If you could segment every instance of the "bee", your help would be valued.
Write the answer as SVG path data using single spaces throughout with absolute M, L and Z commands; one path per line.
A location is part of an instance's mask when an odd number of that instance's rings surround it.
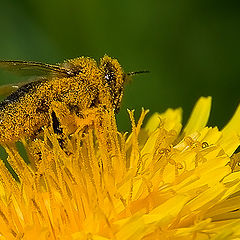
M 17 90 L 13 91 L 7 98 L 0 103 L 0 144 L 6 144 L 14 142 L 26 137 L 35 136 L 45 126 L 53 125 L 54 131 L 56 134 L 60 129 L 58 120 L 56 114 L 52 109 L 52 105 L 58 103 L 63 103 L 72 112 L 79 116 L 84 116 L 84 112 L 91 109 L 97 109 L 112 110 L 117 113 L 119 110 L 122 99 L 125 84 L 129 76 L 139 73 L 148 72 L 144 71 L 125 73 L 117 60 L 105 55 L 98 64 L 94 59 L 87 57 L 83 57 L 67 60 L 63 63 L 58 65 L 53 65 L 35 62 L 19 61 L 0 61 L 0 68 L 11 70 L 23 71 L 35 76 L 39 76 L 33 81 L 17 86 Z M 15 85 L 11 86 L 14 90 Z

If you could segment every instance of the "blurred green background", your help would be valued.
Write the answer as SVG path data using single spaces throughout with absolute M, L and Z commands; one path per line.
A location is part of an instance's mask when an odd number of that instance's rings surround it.
M 126 71 L 151 70 L 151 74 L 138 75 L 126 89 L 122 106 L 118 119 L 120 129 L 127 130 L 130 125 L 126 109 L 136 109 L 136 116 L 138 116 L 142 107 L 150 109 L 152 113 L 156 111 L 163 111 L 170 107 L 183 107 L 185 122 L 194 104 L 199 97 L 211 95 L 213 99 L 213 106 L 209 124 L 222 127 L 232 115 L 239 102 L 240 72 L 239 62 L 240 52 L 240 13 L 239 1 L 224 1 L 186 0 L 178 1 L 148 0 L 123 0 L 119 1 L 101 0 L 92 0 L 88 1 L 72 0 L 64 1 L 58 0 L 13 0 L 9 1 L 0 0 L 0 27 L 1 31 L 0 44 L 0 59 L 7 60 L 31 60 L 52 63 L 61 62 L 65 59 L 72 58 L 84 55 L 98 59 L 106 53 L 111 56 L 117 58 Z M 18 77 L 0 71 L 0 83 L 19 81 Z

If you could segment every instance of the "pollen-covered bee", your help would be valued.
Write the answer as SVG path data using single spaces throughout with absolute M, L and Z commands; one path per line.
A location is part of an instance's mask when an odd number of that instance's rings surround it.
M 49 112 L 52 108 L 52 104 L 57 103 L 63 103 L 68 107 L 70 111 L 80 115 L 89 109 L 100 108 L 107 110 L 114 110 L 116 113 L 119 109 L 123 94 L 124 86 L 128 76 L 140 72 L 130 73 L 124 73 L 121 66 L 117 60 L 105 55 L 100 61 L 99 66 L 94 59 L 86 57 L 81 57 L 65 61 L 63 64 L 53 65 L 33 62 L 17 61 L 0 61 L 0 68 L 4 68 L 8 70 L 13 70 L 29 72 L 34 75 L 38 74 L 40 76 L 34 81 L 25 84 L 21 86 L 0 103 L 0 143 L 3 144 L 17 141 L 25 137 L 29 137 L 40 131 L 42 127 L 50 125 L 51 121 L 55 121 L 55 128 L 58 128 L 56 116 L 54 112 Z

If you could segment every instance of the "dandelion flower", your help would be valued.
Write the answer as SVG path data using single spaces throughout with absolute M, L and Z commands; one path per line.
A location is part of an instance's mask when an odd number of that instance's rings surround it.
M 8 155 L 8 161 L 17 175 L 17 179 L 13 177 L 1 161 L 0 172 L 0 240 L 19 239 L 62 240 L 74 239 L 113 240 L 186 239 L 240 239 L 240 171 L 238 170 L 239 154 L 235 152 L 240 143 L 240 127 L 239 123 L 240 113 L 240 106 L 224 129 L 206 127 L 211 107 L 211 97 L 199 99 L 186 126 L 182 129 L 181 117 L 182 113 L 181 109 L 169 109 L 161 114 L 156 113 L 152 115 L 144 127 L 142 127 L 143 121 L 147 111 L 143 110 L 139 120 L 135 121 L 133 110 L 129 112 L 132 127 L 131 134 L 124 134 L 117 131 L 114 113 L 103 113 L 92 121 L 91 126 L 86 129 L 80 128 L 70 135 L 62 136 L 64 140 L 64 149 L 59 143 L 59 139 L 50 127 L 45 129 L 43 137 L 33 140 L 26 140 L 22 141 L 28 153 L 30 163 L 26 163 L 20 154 L 15 145 L 4 146 Z M 67 128 L 70 122 L 60 122 Z

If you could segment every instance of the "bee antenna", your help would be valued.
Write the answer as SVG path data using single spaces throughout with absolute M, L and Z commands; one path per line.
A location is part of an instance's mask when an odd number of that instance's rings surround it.
M 138 74 L 146 73 L 150 73 L 150 71 L 146 70 L 141 70 L 143 71 L 139 71 L 131 72 L 127 73 L 128 76 L 132 76 Z

